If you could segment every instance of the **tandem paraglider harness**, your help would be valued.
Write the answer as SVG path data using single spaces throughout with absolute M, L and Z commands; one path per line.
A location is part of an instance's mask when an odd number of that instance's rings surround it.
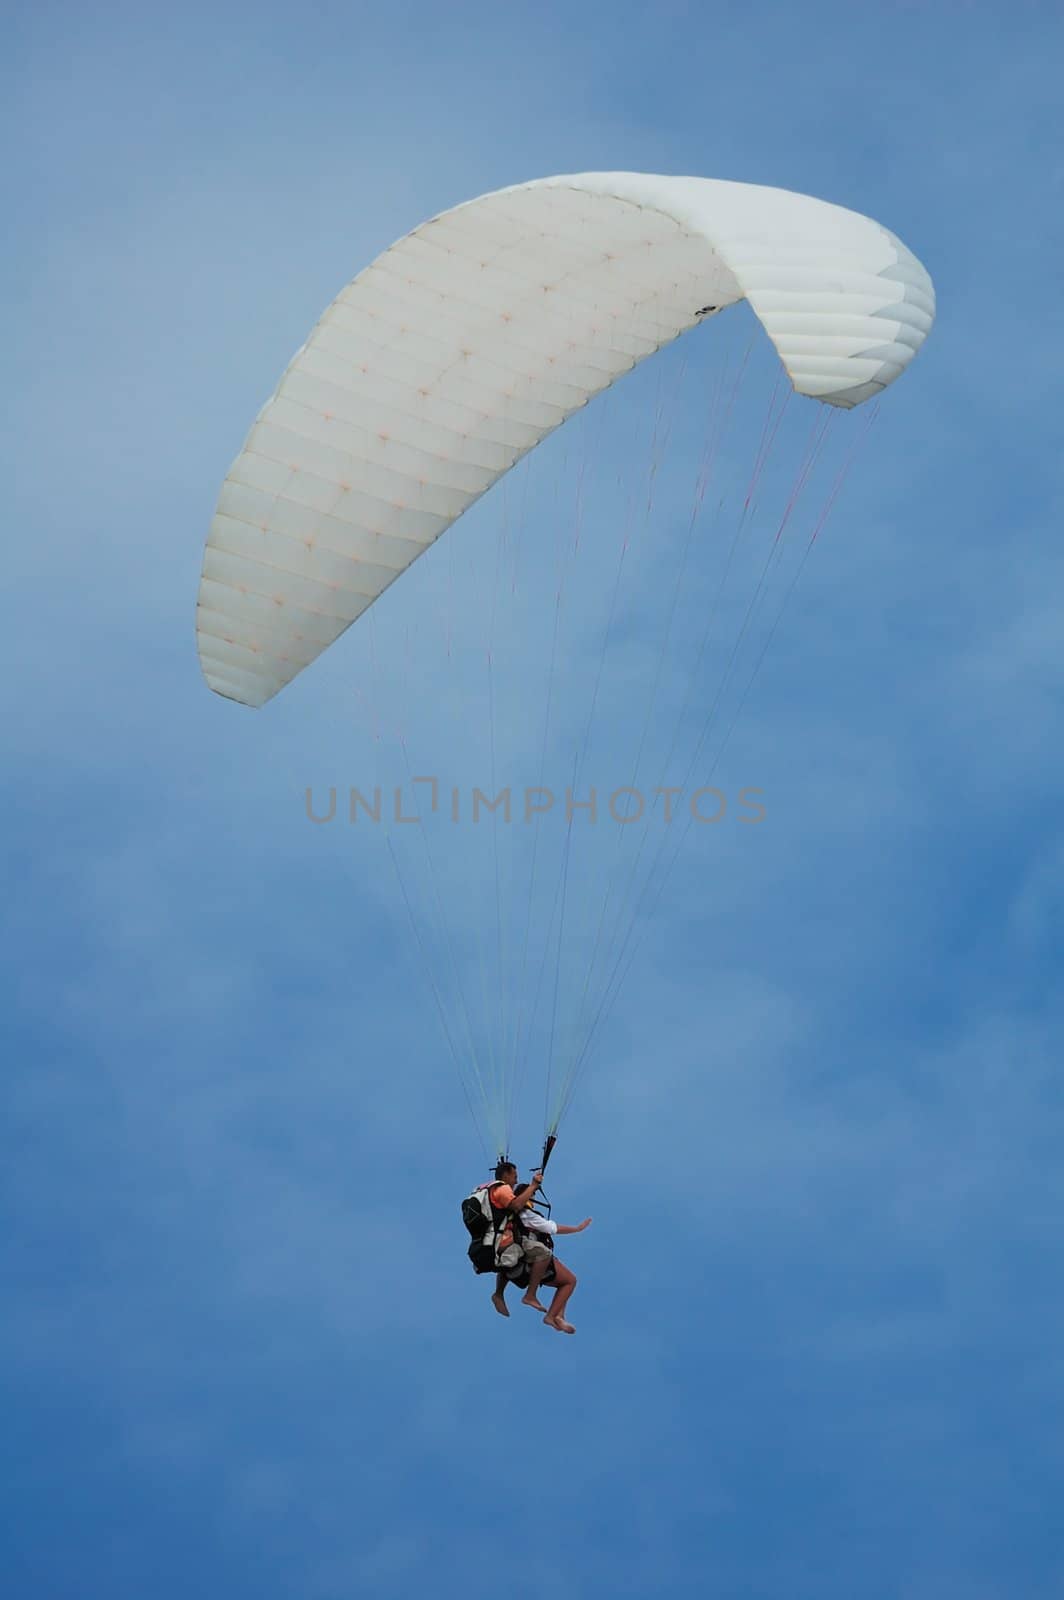
M 526 1237 L 533 1237 L 553 1251 L 553 1238 L 523 1228 L 519 1214 L 494 1205 L 490 1197 L 499 1180 L 493 1181 L 479 1185 L 462 1201 L 461 1209 L 463 1221 L 471 1237 L 467 1253 L 475 1274 L 503 1272 L 518 1287 L 527 1287 L 529 1272 L 520 1240 Z M 541 1196 L 535 1209 L 549 1217 L 550 1205 Z M 502 1239 L 508 1230 L 512 1235 L 511 1242 L 500 1249 Z M 553 1261 L 543 1281 L 553 1281 Z

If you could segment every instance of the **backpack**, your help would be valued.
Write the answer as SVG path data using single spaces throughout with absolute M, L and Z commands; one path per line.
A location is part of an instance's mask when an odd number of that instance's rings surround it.
M 472 1241 L 467 1252 L 475 1274 L 492 1273 L 500 1270 L 507 1271 L 521 1260 L 522 1253 L 519 1245 L 512 1243 L 500 1252 L 498 1248 L 498 1240 L 510 1218 L 508 1213 L 491 1205 L 490 1192 L 495 1186 L 495 1179 L 491 1183 L 478 1185 L 461 1203 L 462 1218 Z

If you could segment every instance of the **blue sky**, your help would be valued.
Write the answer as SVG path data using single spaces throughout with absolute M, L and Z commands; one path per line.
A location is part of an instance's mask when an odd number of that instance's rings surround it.
M 10 19 L 2 99 L 10 149 L 2 294 L 8 317 L 4 725 L 3 1091 L 5 1591 L 18 1599 L 466 1595 L 650 1596 L 677 1590 L 750 1600 L 982 1600 L 1061 1593 L 1061 1088 L 1060 468 L 1061 22 L 1052 6 L 718 6 L 628 6 L 33 7 Z M 926 261 L 940 296 L 936 332 L 883 411 L 793 600 L 729 749 L 728 777 L 767 790 L 766 825 L 699 843 L 652 926 L 560 1144 L 552 1198 L 562 1220 L 596 1219 L 567 1255 L 581 1275 L 571 1341 L 493 1314 L 465 1263 L 456 1203 L 484 1166 L 379 854 L 302 819 L 304 785 L 357 781 L 362 735 L 349 693 L 366 646 L 352 634 L 266 712 L 243 714 L 205 691 L 194 654 L 193 610 L 204 536 L 221 479 L 255 411 L 325 304 L 360 266 L 427 215 L 533 175 L 606 168 L 701 174 L 792 187 L 869 212 Z M 595 528 L 602 528 L 631 410 L 603 440 Z M 533 510 L 550 495 L 562 436 L 533 488 Z M 708 330 L 683 392 L 715 371 Z M 678 439 L 677 499 L 695 436 Z M 491 538 L 491 496 L 467 537 Z

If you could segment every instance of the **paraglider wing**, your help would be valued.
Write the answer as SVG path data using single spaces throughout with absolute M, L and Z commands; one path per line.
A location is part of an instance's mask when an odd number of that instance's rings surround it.
M 592 396 L 693 325 L 745 297 L 772 340 L 795 391 L 847 408 L 880 392 L 898 377 L 925 339 L 934 315 L 933 285 L 917 259 L 887 229 L 857 213 L 789 191 L 703 179 L 618 173 L 549 178 L 492 193 L 427 221 L 385 252 L 340 293 L 287 369 L 225 479 L 207 543 L 197 614 L 198 651 L 208 685 L 219 694 L 252 707 L 264 704 L 329 646 L 479 496 Z

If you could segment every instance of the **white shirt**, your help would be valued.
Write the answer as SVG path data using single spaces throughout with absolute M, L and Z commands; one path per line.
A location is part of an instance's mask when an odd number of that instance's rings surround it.
M 544 1218 L 530 1210 L 526 1210 L 520 1213 L 521 1224 L 530 1230 L 551 1235 L 556 1235 L 558 1230 L 558 1224 L 550 1219 Z

